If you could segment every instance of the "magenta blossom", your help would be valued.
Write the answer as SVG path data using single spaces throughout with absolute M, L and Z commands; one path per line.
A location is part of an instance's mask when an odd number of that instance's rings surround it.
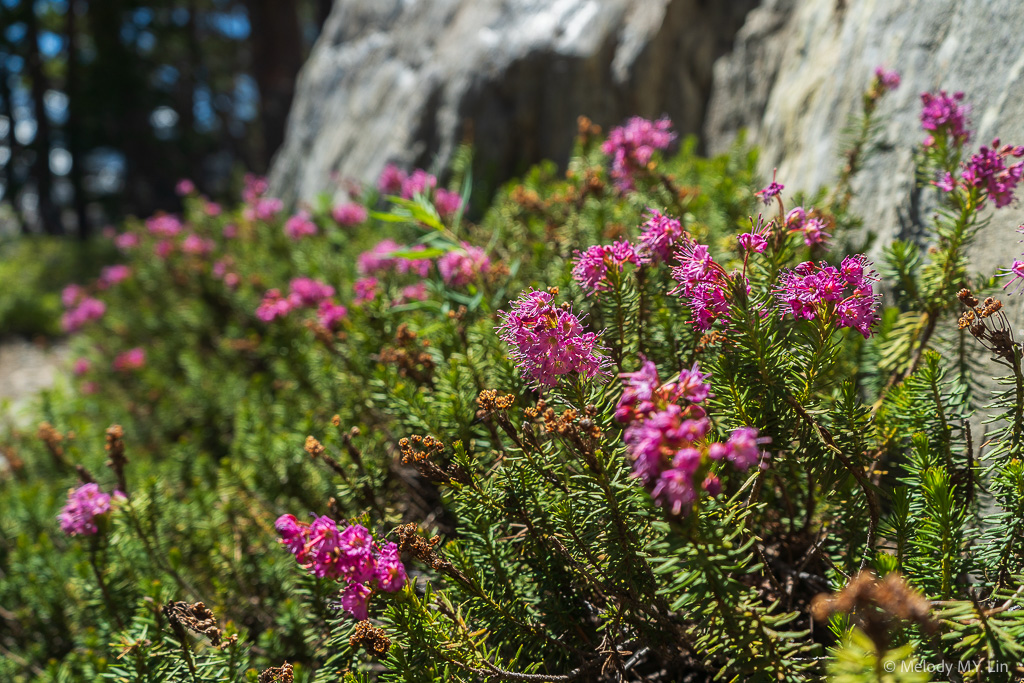
M 317 234 L 317 226 L 311 219 L 309 213 L 305 211 L 300 211 L 299 213 L 291 217 L 285 222 L 284 229 L 285 234 L 291 239 L 296 241 L 308 236 Z
M 401 303 L 417 301 L 425 301 L 428 297 L 426 285 L 421 282 L 404 287 L 401 291 Z
M 770 205 L 776 197 L 780 195 L 785 186 L 775 181 L 775 171 L 773 171 L 773 180 L 769 185 L 761 190 L 756 192 L 755 195 L 761 199 L 765 205 Z
M 403 182 L 401 188 L 401 196 L 405 199 L 411 199 L 417 195 L 428 195 L 437 185 L 437 178 L 433 175 L 421 169 L 415 169 Z
M 569 307 L 558 307 L 551 304 L 552 295 L 544 291 L 531 290 L 522 294 L 512 305 L 509 312 L 499 311 L 498 315 L 502 322 L 498 329 L 499 335 L 510 347 L 510 357 L 517 365 L 522 373 L 537 385 L 550 387 L 557 386 L 559 377 L 571 373 L 577 373 L 589 379 L 607 373 L 608 356 L 602 354 L 597 334 L 584 331 L 581 319 L 574 315 Z
M 354 302 L 357 306 L 374 300 L 377 295 L 377 291 L 378 279 L 371 277 L 357 279 L 353 284 L 353 291 L 355 295 Z
M 192 194 L 196 189 L 194 183 L 188 179 L 180 179 L 175 187 L 176 194 L 183 197 Z
M 86 296 L 86 290 L 81 286 L 77 284 L 69 284 L 62 289 L 61 300 L 65 308 L 70 308 L 74 306 Z
M 284 317 L 292 310 L 293 306 L 290 299 L 283 297 L 279 289 L 270 289 L 265 293 L 264 297 L 256 311 L 257 318 L 264 322 L 270 322 L 279 317 Z
M 457 250 L 449 251 L 438 259 L 437 264 L 438 270 L 445 284 L 455 287 L 463 287 L 478 279 L 490 270 L 490 259 L 482 248 L 470 245 L 462 241 L 462 248 Z
M 398 273 L 403 274 L 407 274 L 411 273 L 424 279 L 428 274 L 432 262 L 429 258 L 419 259 L 404 257 L 396 257 L 394 260 L 394 266 Z M 417 245 L 407 250 L 410 252 L 419 252 L 427 250 L 424 245 Z
M 139 245 L 139 237 L 136 233 L 128 232 L 117 234 L 114 238 L 114 243 L 117 248 L 123 251 L 128 251 Z
M 574 279 L 583 287 L 584 291 L 590 294 L 610 289 L 609 272 L 617 274 L 621 273 L 626 263 L 639 265 L 641 261 L 632 244 L 627 241 L 620 241 L 609 245 L 595 245 L 583 252 L 577 251 L 577 258 L 572 273 Z
M 602 151 L 612 157 L 611 175 L 617 188 L 623 192 L 634 189 L 634 176 L 648 166 L 655 151 L 667 149 L 677 136 L 671 129 L 672 125 L 670 120 L 666 118 L 656 121 L 647 120 L 640 117 L 633 117 L 623 126 L 613 128 L 602 146 Z
M 873 283 L 879 279 L 863 255 L 847 256 L 839 269 L 824 263 L 804 262 L 791 271 L 784 271 L 780 277 L 780 286 L 776 294 L 782 314 L 791 313 L 797 318 L 810 320 L 825 315 L 837 328 L 849 327 L 859 332 L 866 338 L 872 334 L 872 328 L 880 319 L 876 309 L 879 297 L 873 292 Z
M 707 246 L 695 243 L 685 244 L 677 254 L 678 265 L 672 269 L 672 277 L 681 284 L 669 293 L 678 293 L 685 300 L 693 315 L 692 323 L 700 330 L 708 330 L 717 319 L 728 318 L 730 306 L 729 295 L 729 276 L 725 271 L 711 256 Z
M 256 220 L 266 222 L 272 221 L 284 208 L 283 201 L 277 198 L 259 197 L 243 210 L 243 217 L 247 220 L 252 221 Z
M 389 163 L 385 167 L 379 177 L 377 185 L 379 191 L 385 194 L 396 194 L 400 192 L 407 177 L 406 173 L 394 164 Z
M 309 307 L 316 307 L 323 301 L 334 295 L 335 291 L 333 287 L 320 281 L 306 277 L 299 277 L 291 280 L 289 286 L 289 295 L 288 300 L 292 308 Z
M 107 289 L 127 279 L 131 274 L 131 269 L 128 265 L 119 264 L 102 268 L 97 284 L 100 289 Z
M 447 219 L 453 216 L 462 209 L 463 201 L 461 196 L 457 193 L 439 187 L 434 194 L 434 203 L 439 215 L 443 218 Z
M 203 210 L 206 215 L 210 217 L 216 217 L 222 214 L 222 207 L 218 203 L 210 201 L 204 201 L 203 206 Z
M 112 368 L 116 371 L 121 372 L 128 372 L 142 368 L 145 364 L 146 360 L 146 354 L 144 349 L 140 347 L 136 347 L 118 354 L 115 358 L 112 364 Z
M 656 210 L 648 208 L 649 218 L 642 226 L 643 230 L 640 236 L 637 251 L 644 261 L 665 262 L 669 261 L 677 245 L 689 238 L 679 219 L 664 215 Z
M 214 249 L 215 244 L 212 240 L 190 233 L 183 241 L 181 247 L 183 253 L 200 256 L 208 255 Z
M 332 216 L 339 225 L 346 227 L 350 227 L 362 224 L 367 220 L 368 216 L 367 210 L 363 205 L 352 202 L 336 205 L 332 212 Z
M 948 135 L 958 147 L 967 142 L 971 136 L 967 126 L 968 106 L 960 104 L 964 98 L 964 93 L 958 91 L 951 96 L 942 90 L 938 94 L 926 93 L 921 94 L 922 104 L 921 121 L 923 129 L 932 133 L 925 141 L 925 146 L 930 146 L 934 144 L 934 136 L 939 135 L 944 137 Z
M 161 213 L 153 216 L 146 220 L 146 228 L 151 234 L 162 237 L 173 237 L 180 233 L 184 227 L 180 220 L 176 217 L 168 214 Z
M 992 197 L 997 208 L 1002 208 L 1013 202 L 1015 189 L 1024 174 L 1024 160 L 1007 166 L 1005 162 L 1011 157 L 1018 158 L 1024 155 L 1024 146 L 1000 146 L 1000 140 L 994 139 L 990 148 L 985 146 L 980 147 L 979 152 L 971 156 L 962 173 L 962 180 L 967 187 L 974 187 L 983 190 L 979 203 L 984 202 L 987 197 Z
M 86 483 L 76 489 L 69 490 L 67 502 L 58 517 L 62 531 L 69 536 L 82 535 L 96 535 L 99 531 L 95 520 L 111 510 L 111 495 L 102 492 L 97 483 Z
M 831 234 L 824 231 L 825 223 L 821 219 L 815 218 L 810 218 L 804 222 L 803 228 L 798 231 L 802 233 L 804 241 L 807 246 L 811 246 L 824 243 L 827 239 L 831 237 Z
M 889 91 L 897 89 L 902 81 L 899 73 L 895 71 L 889 71 L 880 66 L 876 66 L 874 73 L 880 87 L 884 91 Z
M 357 620 L 362 621 L 368 619 L 368 605 L 369 599 L 372 594 L 372 589 L 361 583 L 352 583 L 343 591 L 340 601 L 341 607 L 351 614 Z
M 357 268 L 360 273 L 368 275 L 386 272 L 390 270 L 395 266 L 398 259 L 391 256 L 392 253 L 403 250 L 402 246 L 390 239 L 385 239 L 378 242 L 371 250 L 361 253 L 357 258 Z
M 86 296 L 80 300 L 76 306 L 63 315 L 61 321 L 62 327 L 65 332 L 75 332 L 87 323 L 100 319 L 105 314 L 106 306 L 104 302 L 94 298 Z
M 77 377 L 85 374 L 90 370 L 91 366 L 90 362 L 84 358 L 78 358 L 74 361 L 73 368 L 73 372 Z
M 320 302 L 317 313 L 317 319 L 319 324 L 329 330 L 335 330 L 340 322 L 345 319 L 347 315 L 347 311 L 346 307 L 328 300 Z

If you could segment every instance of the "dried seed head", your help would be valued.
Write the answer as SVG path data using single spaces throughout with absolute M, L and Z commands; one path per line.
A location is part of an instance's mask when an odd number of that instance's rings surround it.
M 260 673 L 256 683 L 293 683 L 293 669 L 291 665 L 286 662 L 280 667 L 275 667 L 269 668 Z
M 304 449 L 314 460 L 324 454 L 326 449 L 316 438 L 310 435 L 305 439 Z
M 354 648 L 362 646 L 371 653 L 376 656 L 381 656 L 387 653 L 391 646 L 391 642 L 383 629 L 378 627 L 372 626 L 368 621 L 364 620 L 357 623 L 354 634 L 350 638 L 350 646 Z

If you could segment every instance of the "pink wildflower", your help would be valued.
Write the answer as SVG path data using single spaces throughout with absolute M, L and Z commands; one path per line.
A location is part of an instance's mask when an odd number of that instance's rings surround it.
M 780 195 L 785 186 L 776 182 L 775 175 L 776 169 L 773 173 L 773 180 L 768 186 L 755 193 L 763 202 L 766 205 L 770 205 L 776 197 Z
M 821 315 L 827 315 L 837 327 L 850 327 L 861 333 L 865 338 L 871 336 L 872 327 L 880 320 L 876 310 L 878 298 L 873 291 L 873 284 L 878 278 L 863 255 L 845 257 L 840 269 L 822 263 L 817 265 L 812 262 L 802 263 L 793 270 L 784 272 L 780 277 L 780 288 L 775 292 L 784 316 L 787 311 L 799 319 L 813 319 Z
M 357 306 L 374 300 L 377 295 L 377 290 L 378 280 L 373 277 L 366 277 L 355 281 L 353 284 L 353 290 L 355 295 L 354 302 Z
M 395 252 L 403 250 L 402 246 L 390 239 L 383 239 L 368 251 L 361 253 L 357 258 L 357 268 L 359 272 L 365 275 L 379 274 L 394 268 L 398 259 L 389 255 Z
M 114 243 L 117 248 L 123 251 L 128 251 L 139 245 L 139 237 L 137 234 L 130 232 L 126 232 L 118 234 L 114 238 Z
M 811 218 L 804 223 L 803 228 L 798 232 L 802 232 L 804 241 L 807 246 L 812 246 L 816 244 L 823 243 L 832 235 L 824 231 L 825 223 L 821 220 L 817 218 Z
M 646 261 L 667 262 L 670 258 L 676 245 L 683 241 L 687 240 L 689 236 L 683 228 L 680 220 L 660 213 L 656 210 L 648 208 L 649 218 L 642 226 L 643 230 L 639 239 L 638 254 Z
M 463 241 L 461 249 L 448 252 L 438 259 L 437 266 L 443 280 L 447 285 L 455 287 L 464 287 L 488 272 L 490 268 L 490 259 L 482 248 L 470 245 Z
M 70 536 L 81 535 L 94 535 L 98 533 L 96 518 L 108 512 L 111 508 L 111 496 L 102 492 L 97 483 L 86 483 L 76 489 L 69 490 L 67 502 L 59 516 L 59 520 L 62 531 Z
M 425 195 L 430 193 L 437 185 L 437 178 L 433 175 L 421 169 L 415 169 L 403 182 L 401 188 L 401 196 L 405 199 L 410 199 L 417 195 Z
M 145 365 L 146 359 L 145 350 L 140 347 L 136 347 L 118 354 L 115 358 L 112 364 L 114 370 L 120 372 L 127 372 L 139 369 Z
M 512 304 L 510 312 L 498 311 L 502 322 L 498 328 L 500 337 L 511 347 L 510 355 L 525 376 L 538 385 L 552 387 L 556 385 L 560 376 L 572 373 L 578 373 L 589 379 L 607 373 L 608 356 L 599 354 L 603 349 L 599 344 L 598 335 L 592 332 L 585 332 L 580 319 L 567 307 L 557 307 L 551 304 L 551 293 L 531 289 Z
M 208 254 L 214 249 L 215 244 L 212 240 L 201 237 L 195 234 L 188 234 L 182 242 L 181 248 L 183 253 L 199 256 L 203 256 Z
M 120 264 L 102 268 L 97 284 L 100 289 L 107 289 L 127 279 L 131 274 L 131 268 L 126 265 Z
M 104 302 L 94 298 L 87 296 L 79 300 L 76 306 L 64 314 L 61 320 L 62 328 L 67 332 L 75 332 L 87 323 L 100 319 L 105 314 L 106 306 Z
M 90 362 L 84 358 L 78 358 L 74 361 L 73 368 L 73 373 L 77 376 L 81 376 L 85 374 L 90 370 L 91 366 Z
M 206 215 L 210 217 L 216 217 L 222 214 L 222 207 L 218 203 L 210 201 L 204 201 L 203 210 Z
M 368 619 L 368 604 L 372 591 L 369 587 L 361 583 L 350 583 L 342 594 L 340 601 L 341 607 L 351 614 L 357 620 L 362 621 Z
M 352 202 L 336 205 L 332 212 L 332 216 L 339 225 L 346 227 L 352 227 L 364 223 L 368 217 L 367 209 L 363 205 Z
M 969 140 L 970 134 L 967 128 L 967 120 L 968 108 L 960 104 L 964 98 L 964 93 L 958 91 L 951 96 L 941 90 L 938 94 L 922 93 L 921 97 L 923 105 L 921 115 L 922 128 L 933 133 L 926 141 L 926 146 L 934 145 L 934 135 L 950 136 L 956 145 L 961 145 Z
M 285 222 L 284 229 L 285 234 L 291 239 L 297 241 L 305 237 L 317 234 L 317 226 L 310 218 L 309 212 L 301 211 L 299 213 L 291 217 Z
M 65 308 L 70 308 L 74 306 L 86 296 L 86 290 L 81 286 L 77 284 L 68 284 L 62 291 L 61 299 Z
M 640 264 L 640 258 L 637 254 L 632 244 L 627 241 L 621 241 L 608 245 L 596 245 L 591 247 L 584 252 L 577 251 L 577 260 L 572 272 L 573 277 L 588 294 L 608 290 L 610 283 L 608 276 L 610 271 L 617 274 L 622 272 L 626 263 Z
M 320 325 L 330 330 L 334 330 L 342 320 L 346 318 L 347 314 L 347 310 L 345 306 L 333 302 L 329 300 L 324 300 L 319 305 L 317 313 L 317 319 Z
M 436 190 L 434 197 L 434 203 L 439 215 L 443 218 L 447 219 L 452 217 L 462 208 L 463 202 L 461 196 L 457 193 L 440 188 Z
M 264 322 L 270 322 L 279 317 L 284 317 L 292 310 L 293 306 L 290 300 L 282 296 L 280 290 L 276 289 L 271 289 L 266 292 L 262 301 L 256 311 L 257 318 Z
M 160 213 L 153 216 L 146 220 L 146 225 L 147 229 L 151 234 L 162 237 L 173 237 L 182 231 L 184 226 L 178 218 L 172 215 Z
M 196 189 L 194 183 L 188 179 L 180 179 L 175 187 L 176 194 L 183 197 L 192 194 Z
M 881 66 L 876 66 L 874 73 L 880 88 L 884 91 L 890 91 L 898 88 L 901 82 L 901 78 L 899 73 L 895 71 L 888 71 Z
M 1005 269 L 999 269 L 1002 271 L 996 276 L 1001 277 L 1010 276 L 1011 279 L 1002 287 L 1005 290 L 1012 285 L 1014 285 L 1014 289 L 1011 294 L 1019 290 L 1024 282 L 1024 262 L 1016 258 L 1010 267 Z
M 402 302 L 425 301 L 428 297 L 426 285 L 422 282 L 404 287 L 401 291 Z
M 377 578 L 380 589 L 389 592 L 399 591 L 407 583 L 407 576 L 405 568 L 398 555 L 397 545 L 390 541 L 381 551 L 377 561 Z
M 729 277 L 722 267 L 713 260 L 707 246 L 696 243 L 685 244 L 677 254 L 678 265 L 672 269 L 672 277 L 681 284 L 669 293 L 678 293 L 685 300 L 693 315 L 693 324 L 700 330 L 708 330 L 717 319 L 728 318 L 730 306 L 728 295 Z
M 289 294 L 288 301 L 292 308 L 309 307 L 316 307 L 322 302 L 334 295 L 335 291 L 333 287 L 320 281 L 306 277 L 299 277 L 291 280 L 289 286 Z
M 385 167 L 379 177 L 377 185 L 379 191 L 385 194 L 395 194 L 401 192 L 404 183 L 407 177 L 406 173 L 394 164 L 389 163 Z
M 979 203 L 984 202 L 987 197 L 992 197 L 997 208 L 1004 207 L 1013 202 L 1015 189 L 1024 174 L 1024 160 L 1007 166 L 1004 162 L 1010 157 L 1018 158 L 1024 155 L 1024 146 L 1015 147 L 1008 145 L 1000 148 L 1000 140 L 994 139 L 990 148 L 982 145 L 978 153 L 971 156 L 962 173 L 962 179 L 966 186 L 983 190 Z
M 611 175 L 617 188 L 624 192 L 635 188 L 634 179 L 636 173 L 645 169 L 649 163 L 655 150 L 665 150 L 677 136 L 671 130 L 671 121 L 666 118 L 656 121 L 651 121 L 638 117 L 633 117 L 623 126 L 613 128 L 602 146 L 602 151 L 612 157 Z
M 244 184 L 242 196 L 244 201 L 249 204 L 253 204 L 268 191 L 269 187 L 267 180 L 263 177 L 248 173 L 244 176 L 243 183 Z

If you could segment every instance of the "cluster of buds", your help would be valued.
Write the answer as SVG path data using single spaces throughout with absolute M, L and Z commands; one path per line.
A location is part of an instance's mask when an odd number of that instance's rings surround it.
M 444 452 L 445 444 L 431 436 L 411 435 L 410 437 L 401 439 L 399 443 L 402 464 L 414 466 L 424 478 L 434 482 L 448 484 L 455 482 L 466 484 L 471 482 L 469 475 L 456 463 L 450 463 L 447 469 L 442 469 L 432 458 Z
M 999 300 L 989 296 L 982 303 L 965 287 L 959 291 L 957 295 L 959 301 L 966 309 L 958 321 L 958 330 L 966 329 L 998 358 L 1013 364 L 1016 344 L 1013 337 L 1012 326 L 1002 309 L 1004 304 Z
M 189 603 L 182 601 L 169 601 L 161 610 L 179 637 L 183 638 L 185 630 L 208 637 L 214 646 L 223 648 L 233 644 L 237 641 L 237 635 L 232 635 L 225 639 L 213 613 L 207 608 L 203 602 Z

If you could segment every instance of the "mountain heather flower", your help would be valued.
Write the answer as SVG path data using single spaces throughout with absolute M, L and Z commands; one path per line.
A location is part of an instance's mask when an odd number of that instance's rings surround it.
M 729 277 L 725 271 L 711 256 L 706 245 L 691 243 L 683 246 L 677 254 L 678 265 L 672 269 L 672 278 L 681 284 L 669 293 L 678 293 L 685 300 L 693 315 L 693 324 L 701 331 L 708 330 L 717 319 L 728 318 L 730 305 L 728 297 Z
M 617 188 L 624 192 L 634 189 L 634 178 L 637 172 L 644 170 L 649 163 L 655 150 L 666 150 L 677 136 L 671 129 L 672 124 L 668 118 L 652 121 L 637 117 L 633 117 L 623 126 L 613 128 L 602 146 L 602 151 L 612 157 L 611 176 Z
M 400 274 L 407 274 L 411 273 L 423 278 L 427 277 L 432 263 L 428 258 L 421 259 L 397 257 L 394 260 L 394 268 Z M 401 248 L 402 250 L 412 252 L 419 252 L 427 250 L 424 245 L 417 245 L 411 248 Z
M 106 304 L 102 301 L 92 297 L 83 296 L 74 307 L 64 313 L 61 320 L 62 329 L 66 332 L 75 332 L 89 322 L 95 321 L 101 318 L 106 312 Z
M 138 234 L 131 232 L 124 232 L 115 236 L 113 240 L 116 247 L 122 251 L 128 251 L 138 246 L 140 240 Z
M 201 237 L 193 233 L 189 233 L 182 242 L 181 248 L 183 253 L 200 256 L 206 255 L 212 252 L 216 244 L 212 240 Z
M 950 96 L 943 90 L 937 94 L 929 93 L 921 93 L 922 104 L 921 121 L 922 129 L 933 133 L 926 138 L 924 143 L 926 147 L 935 145 L 935 135 L 949 136 L 957 146 L 967 142 L 971 136 L 967 126 L 968 106 L 960 104 L 964 98 L 964 92 L 957 92 Z
M 140 347 L 136 347 L 118 354 L 115 358 L 112 364 L 112 368 L 118 372 L 128 372 L 142 368 L 146 362 L 146 354 L 144 349 Z
M 91 364 L 86 358 L 77 358 L 73 364 L 73 374 L 77 376 L 81 376 L 87 373 L 91 369 Z
M 610 289 L 609 272 L 621 273 L 628 262 L 640 266 L 641 260 L 631 243 L 627 241 L 619 241 L 609 245 L 595 245 L 583 252 L 576 251 L 577 257 L 572 273 L 573 277 L 583 288 L 586 293 L 591 294 Z
M 368 216 L 367 210 L 363 205 L 352 202 L 336 205 L 332 211 L 332 216 L 339 225 L 346 227 L 350 227 L 362 224 L 367 220 Z
M 785 186 L 776 182 L 775 177 L 775 172 L 773 172 L 773 179 L 770 184 L 761 190 L 755 192 L 755 196 L 759 197 L 766 206 L 771 205 L 774 199 L 780 195 Z
M 82 535 L 86 536 L 98 534 L 96 519 L 105 514 L 111 509 L 111 495 L 102 492 L 97 483 L 87 483 L 75 489 L 69 490 L 67 502 L 58 517 L 61 528 L 64 533 L 70 536 Z
M 182 223 L 177 217 L 167 214 L 159 213 L 146 220 L 145 224 L 147 229 L 151 234 L 162 237 L 173 237 L 180 233 L 184 227 Z
M 608 356 L 598 353 L 603 351 L 596 333 L 585 332 L 580 318 L 573 314 L 568 304 L 556 307 L 551 303 L 552 294 L 544 291 L 530 290 L 513 303 L 509 312 L 499 311 L 500 324 L 498 328 L 500 338 L 510 346 L 510 357 L 526 377 L 539 386 L 552 387 L 557 385 L 559 377 L 571 373 L 577 373 L 589 379 L 607 373 Z
M 378 279 L 371 277 L 366 277 L 355 281 L 353 284 L 353 291 L 355 295 L 354 302 L 357 306 L 374 300 L 377 295 L 377 291 Z
M 990 147 L 982 146 L 977 154 L 972 155 L 965 165 L 961 177 L 965 185 L 983 190 L 979 202 L 984 202 L 987 197 L 992 197 L 997 208 L 1002 208 L 1013 202 L 1015 189 L 1024 174 L 1024 160 L 1007 166 L 1005 162 L 1009 157 L 1018 158 L 1024 156 L 1024 146 L 1012 146 L 1008 145 L 1001 147 L 999 139 L 995 139 Z
M 824 315 L 837 326 L 853 328 L 867 338 L 872 334 L 872 327 L 880 320 L 876 310 L 879 297 L 873 292 L 873 283 L 879 279 L 863 255 L 847 256 L 838 269 L 825 263 L 803 262 L 791 271 L 784 271 L 780 277 L 780 288 L 775 292 L 782 314 L 791 313 L 798 319 L 811 320 Z
M 316 307 L 323 301 L 334 295 L 335 289 L 326 283 L 307 277 L 299 277 L 291 280 L 289 284 L 289 295 L 288 300 L 292 308 L 307 307 Z
M 461 249 L 450 251 L 446 253 L 438 259 L 437 264 L 438 270 L 445 284 L 454 287 L 463 287 L 477 280 L 490 270 L 490 260 L 485 251 L 481 248 L 462 242 Z
M 640 236 L 637 251 L 644 262 L 665 262 L 669 261 L 677 245 L 689 239 L 689 235 L 684 229 L 680 220 L 660 213 L 656 210 L 648 208 L 648 212 L 650 216 L 642 226 L 643 230 Z
M 399 303 L 404 303 L 416 301 L 423 301 L 428 298 L 428 294 L 426 286 L 422 281 L 405 287 L 401 291 L 401 299 Z
M 447 219 L 452 217 L 462 208 L 463 202 L 461 197 L 458 193 L 442 188 L 438 188 L 434 195 L 434 203 L 439 215 L 443 218 Z
M 627 452 L 633 463 L 633 475 L 642 481 L 658 504 L 668 508 L 673 515 L 685 514 L 698 500 L 702 489 L 715 496 L 721 491 L 721 482 L 711 470 L 713 462 L 727 459 L 737 470 L 745 470 L 760 460 L 759 445 L 767 440 L 758 438 L 756 429 L 745 427 L 735 430 L 725 444 L 708 439 L 713 428 L 704 410 L 699 404 L 711 395 L 707 379 L 696 364 L 689 370 L 681 371 L 676 381 L 661 384 L 655 365 L 642 357 L 641 368 L 635 372 L 621 374 L 625 387 L 616 409 L 616 419 L 627 424 L 624 434 Z
M 285 234 L 291 239 L 297 241 L 305 237 L 317 234 L 317 226 L 311 219 L 309 213 L 305 211 L 301 211 L 285 221 L 284 230 Z
M 384 273 L 394 268 L 398 260 L 397 258 L 390 256 L 391 253 L 404 250 L 402 246 L 390 239 L 384 239 L 379 242 L 371 249 L 360 254 L 357 258 L 357 269 L 361 274 L 368 275 Z
M 250 221 L 256 220 L 264 222 L 272 221 L 284 208 L 283 201 L 277 198 L 263 197 L 259 197 L 250 205 L 243 209 L 243 217 Z
M 900 86 L 901 80 L 900 74 L 895 71 L 888 71 L 881 66 L 877 66 L 874 72 L 876 78 L 879 84 L 884 91 L 889 91 L 897 89 Z
M 86 296 L 86 290 L 80 285 L 72 283 L 63 288 L 61 296 L 62 303 L 66 309 L 74 306 Z
M 388 194 L 396 194 L 401 192 L 403 185 L 407 178 L 407 174 L 394 164 L 390 163 L 385 166 L 379 178 L 377 184 L 378 189 L 381 193 Z
M 203 208 L 204 213 L 209 217 L 216 217 L 221 215 L 223 210 L 220 204 L 210 201 L 204 201 Z
M 832 235 L 824 231 L 825 225 L 824 221 L 818 218 L 809 218 L 804 223 L 802 228 L 798 231 L 802 233 L 805 245 L 810 246 L 825 243 Z
M 421 169 L 416 169 L 402 182 L 401 189 L 401 196 L 405 199 L 411 199 L 417 195 L 428 195 L 437 185 L 437 178 L 433 175 Z
M 103 289 L 107 289 L 118 284 L 131 276 L 131 268 L 123 264 L 108 266 L 103 268 L 97 281 L 98 288 Z
M 338 324 L 347 317 L 347 311 L 346 307 L 329 300 L 324 300 L 319 305 L 317 312 L 317 320 L 320 325 L 329 330 L 333 330 L 337 328 Z
M 195 192 L 196 188 L 193 182 L 189 179 L 180 179 L 175 187 L 176 194 L 183 197 L 191 194 Z
M 257 318 L 264 322 L 270 322 L 279 317 L 283 317 L 292 311 L 293 305 L 289 298 L 283 297 L 279 289 L 274 288 L 267 291 L 256 311 Z
M 278 518 L 275 523 L 281 542 L 295 557 L 299 565 L 315 576 L 346 582 L 340 601 L 341 607 L 358 620 L 365 620 L 368 615 L 368 603 L 375 586 L 379 591 L 394 592 L 402 589 L 408 581 L 407 573 L 399 557 L 396 544 L 390 541 L 381 548 L 366 528 L 358 524 L 339 529 L 337 522 L 327 516 L 316 517 L 311 523 L 300 522 L 294 515 L 286 514 Z

